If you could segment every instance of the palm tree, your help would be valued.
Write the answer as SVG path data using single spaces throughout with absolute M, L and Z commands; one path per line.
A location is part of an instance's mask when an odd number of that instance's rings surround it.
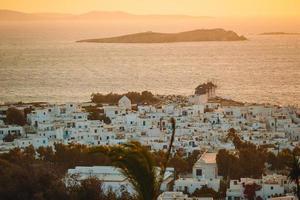
M 298 158 L 294 155 L 293 156 L 293 160 L 292 164 L 288 177 L 290 180 L 290 181 L 295 183 L 296 185 L 296 194 L 299 200 L 300 198 L 300 187 L 299 183 L 300 173 L 300 162 Z
M 122 173 L 128 180 L 133 187 L 136 192 L 136 199 L 141 200 L 155 200 L 159 194 L 159 186 L 157 177 L 157 173 L 155 165 L 155 161 L 150 152 L 138 142 L 130 142 L 132 143 L 123 144 L 119 146 L 112 147 L 109 153 L 110 158 L 112 159 L 113 165 L 120 169 Z
M 160 193 L 160 188 L 163 181 L 165 172 L 169 161 L 174 140 L 175 134 L 175 121 L 173 117 L 171 120 L 172 129 L 172 133 L 170 143 L 167 152 L 160 170 L 160 172 L 158 172 L 154 158 L 150 152 L 138 142 L 132 142 L 109 148 L 109 155 L 112 161 L 113 165 L 120 169 L 122 173 L 128 180 L 131 184 L 136 192 L 136 198 L 139 200 L 156 200 Z
M 164 176 L 167 166 L 168 163 L 170 159 L 171 151 L 172 149 L 175 136 L 176 124 L 175 119 L 173 118 L 171 118 L 172 133 L 171 138 L 165 158 L 161 168 L 160 175 L 159 185 L 160 187 L 163 181 L 164 177 Z

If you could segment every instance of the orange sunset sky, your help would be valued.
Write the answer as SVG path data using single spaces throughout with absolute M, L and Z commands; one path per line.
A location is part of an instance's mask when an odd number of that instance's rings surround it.
M 200 16 L 256 16 L 279 17 L 291 17 L 300 16 L 300 0 L 0 0 L 0 8 L 20 11 L 25 12 L 52 12 L 75 13 L 81 13 L 93 10 L 116 11 L 124 11 L 137 14 L 182 14 Z

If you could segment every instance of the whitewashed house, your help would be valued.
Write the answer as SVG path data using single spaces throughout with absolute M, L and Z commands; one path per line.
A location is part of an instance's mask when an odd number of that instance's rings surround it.
M 7 136 L 8 134 L 15 135 L 19 136 L 24 135 L 24 128 L 22 126 L 14 125 L 0 125 L 0 140 L 1 140 Z
M 174 191 L 180 191 L 192 193 L 197 189 L 201 189 L 204 185 L 215 190 L 216 191 L 218 191 L 220 186 L 220 177 L 218 177 L 218 173 L 216 161 L 216 153 L 207 153 L 207 152 L 202 154 L 198 161 L 194 164 L 192 178 L 180 178 L 176 180 L 175 181 L 174 187 Z
M 123 96 L 118 102 L 118 106 L 127 110 L 131 110 L 132 106 L 131 101 L 127 96 Z

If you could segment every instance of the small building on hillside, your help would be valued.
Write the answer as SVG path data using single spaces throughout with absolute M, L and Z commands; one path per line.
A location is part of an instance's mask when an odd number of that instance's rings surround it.
M 131 110 L 132 106 L 131 101 L 127 96 L 123 96 L 118 102 L 118 106 L 122 108 L 124 108 L 128 110 Z
M 196 189 L 200 189 L 204 186 L 206 186 L 215 190 L 216 191 L 218 191 L 220 186 L 220 182 L 221 178 L 219 177 L 218 176 L 218 171 L 216 161 L 216 153 L 209 153 L 205 152 L 194 165 L 193 167 L 193 171 L 192 178 L 180 178 L 176 180 L 175 181 L 174 187 L 174 191 L 180 191 L 184 192 L 193 193 Z
M 0 125 L 0 140 L 1 140 L 7 136 L 8 134 L 13 135 L 19 136 L 24 135 L 25 132 L 23 127 L 16 125 Z
M 203 179 L 216 179 L 218 176 L 217 172 L 218 173 L 216 161 L 216 157 L 217 153 L 204 153 L 196 163 L 194 164 L 193 169 L 193 177 L 195 177 L 200 180 Z

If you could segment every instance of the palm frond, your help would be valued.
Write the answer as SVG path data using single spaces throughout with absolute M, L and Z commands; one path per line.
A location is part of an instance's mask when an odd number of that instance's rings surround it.
M 139 143 L 135 142 L 130 142 L 132 143 L 125 144 L 118 146 L 112 147 L 109 155 L 115 167 L 118 167 L 131 184 L 136 192 L 136 195 L 139 200 L 152 200 L 156 199 L 156 198 L 159 193 L 159 189 L 157 180 L 158 180 L 155 166 L 155 162 L 153 158 L 146 148 L 142 147 Z

